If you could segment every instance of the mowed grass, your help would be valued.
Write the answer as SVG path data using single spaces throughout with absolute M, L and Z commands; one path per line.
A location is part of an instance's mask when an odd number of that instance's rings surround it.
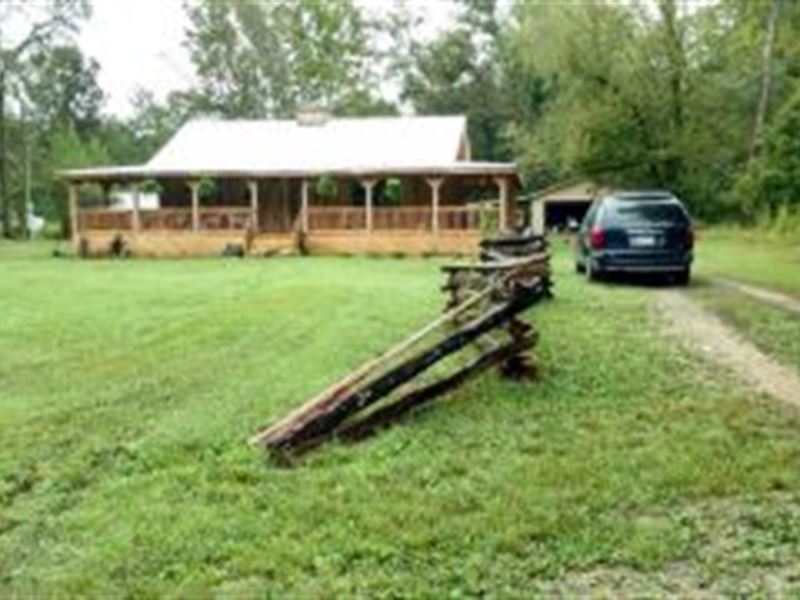
M 697 244 L 697 254 L 696 272 L 702 276 L 720 276 L 773 289 L 800 298 L 800 240 L 795 240 L 768 238 L 756 230 L 738 229 L 715 229 L 701 231 Z
M 48 250 L 0 247 L 0 595 L 264 596 L 269 595 L 501 595 L 580 590 L 586 585 L 622 592 L 718 591 L 797 590 L 800 565 L 800 417 L 790 409 L 753 396 L 660 336 L 649 289 L 588 284 L 571 273 L 567 255 L 558 253 L 557 299 L 529 313 L 541 331 L 539 383 L 513 383 L 490 373 L 372 440 L 356 445 L 328 444 L 289 469 L 274 467 L 244 442 L 256 429 L 439 313 L 442 303 L 437 261 L 343 258 L 153 261 L 83 261 L 46 258 Z

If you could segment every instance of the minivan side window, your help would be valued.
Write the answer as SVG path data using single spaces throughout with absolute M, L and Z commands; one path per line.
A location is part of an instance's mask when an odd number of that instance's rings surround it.
M 582 223 L 582 229 L 586 230 L 590 228 L 594 222 L 600 205 L 600 199 L 595 199 L 592 203 L 586 214 Z

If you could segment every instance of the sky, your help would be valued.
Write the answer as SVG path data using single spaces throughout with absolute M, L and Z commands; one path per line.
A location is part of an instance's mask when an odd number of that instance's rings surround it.
M 192 68 L 183 44 L 186 21 L 182 0 L 92 0 L 93 14 L 89 21 L 83 24 L 78 41 L 84 53 L 96 59 L 100 63 L 99 83 L 107 95 L 106 112 L 123 117 L 131 114 L 130 98 L 139 87 L 151 90 L 159 100 L 172 90 L 186 87 L 192 80 Z M 425 26 L 434 32 L 453 18 L 454 8 L 451 0 L 411 0 L 412 8 L 425 14 Z M 392 0 L 358 0 L 369 11 L 387 10 Z

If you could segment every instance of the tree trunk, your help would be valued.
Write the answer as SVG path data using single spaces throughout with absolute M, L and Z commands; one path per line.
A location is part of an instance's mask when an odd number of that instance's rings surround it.
M 684 122 L 684 95 L 686 64 L 686 60 L 683 35 L 679 21 L 678 7 L 675 0 L 661 0 L 659 6 L 665 29 L 666 47 L 669 67 L 668 82 L 670 102 L 670 126 L 673 143 L 680 142 L 683 134 Z M 667 159 L 665 165 L 665 177 L 668 185 L 675 187 L 681 175 L 683 164 L 679 149 L 673 149 Z
M 0 219 L 2 227 L 1 231 L 2 237 L 9 238 L 11 235 L 10 212 L 10 206 L 7 191 L 7 177 L 6 156 L 7 152 L 6 137 L 6 116 L 5 109 L 6 79 L 5 66 L 0 64 Z
M 29 123 L 26 112 L 23 112 L 22 118 L 24 153 L 24 192 L 21 201 L 21 205 L 18 209 L 19 217 L 19 227 L 21 237 L 26 240 L 30 238 L 30 231 L 28 225 L 28 218 L 30 209 L 32 206 L 32 170 L 31 145 L 29 137 Z
M 772 84 L 773 58 L 775 34 L 780 4 L 780 0 L 773 0 L 766 24 L 766 31 L 762 53 L 761 90 L 756 112 L 749 157 L 750 162 L 754 161 L 761 155 L 764 144 L 764 131 Z

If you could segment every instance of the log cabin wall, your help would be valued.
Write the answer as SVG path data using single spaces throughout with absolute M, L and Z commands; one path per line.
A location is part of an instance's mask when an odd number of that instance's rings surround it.
M 259 222 L 261 231 L 277 233 L 278 232 L 288 232 L 292 230 L 300 205 L 300 182 L 296 180 L 271 178 L 271 179 L 258 179 L 259 213 Z
M 134 234 L 126 229 L 101 231 L 84 231 L 74 243 L 76 250 L 83 239 L 88 255 L 104 256 L 108 254 L 109 248 L 116 237 L 120 237 L 133 256 L 142 257 L 180 258 L 185 257 L 220 256 L 228 245 L 242 246 L 251 255 L 257 256 L 279 252 L 292 253 L 296 251 L 296 238 L 293 232 L 265 232 L 249 238 L 244 232 L 221 231 L 157 231 Z M 440 232 L 437 236 L 430 232 L 384 231 L 368 234 L 362 231 L 312 232 L 307 235 L 305 246 L 314 255 L 406 255 L 410 256 L 429 255 L 473 255 L 478 252 L 481 235 L 479 231 L 462 231 Z

